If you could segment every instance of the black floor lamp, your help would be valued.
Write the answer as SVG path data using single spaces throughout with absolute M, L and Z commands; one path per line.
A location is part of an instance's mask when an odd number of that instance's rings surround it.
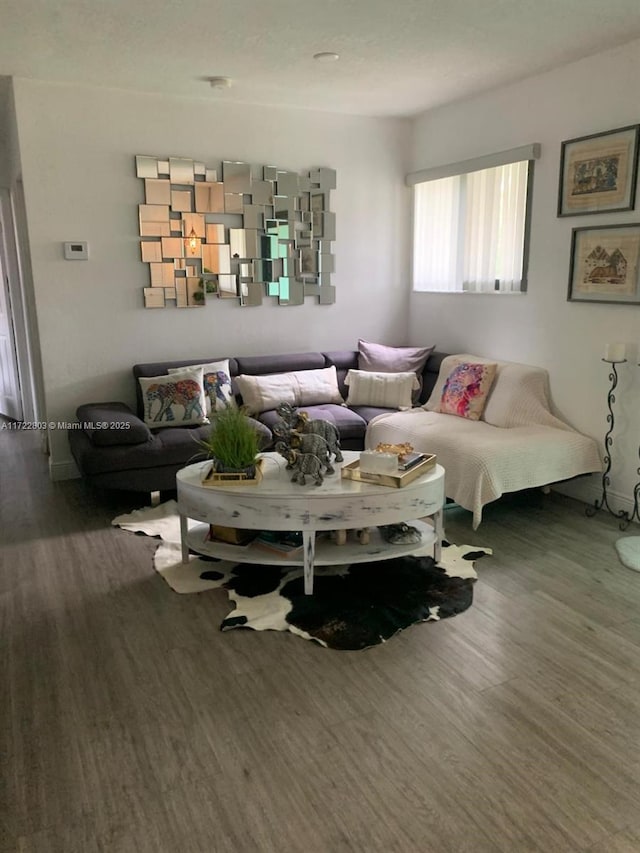
M 606 344 L 603 361 L 611 365 L 609 376 L 610 384 L 607 399 L 608 410 L 607 421 L 609 425 L 604 437 L 604 443 L 605 453 L 604 457 L 605 469 L 602 475 L 602 496 L 595 501 L 593 506 L 588 507 L 585 512 L 590 517 L 594 516 L 598 511 L 605 509 L 612 515 L 619 520 L 619 528 L 624 531 L 637 511 L 637 495 L 640 490 L 640 483 L 634 491 L 634 513 L 630 515 L 626 510 L 614 511 L 609 504 L 607 490 L 610 484 L 610 472 L 612 464 L 612 456 L 611 447 L 613 443 L 613 434 L 615 422 L 614 417 L 615 390 L 618 382 L 618 377 L 616 365 L 626 363 L 626 348 L 624 343 Z

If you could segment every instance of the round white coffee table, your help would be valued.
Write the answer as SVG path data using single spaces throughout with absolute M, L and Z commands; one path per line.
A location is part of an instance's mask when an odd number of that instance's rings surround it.
M 198 553 L 238 563 L 254 563 L 304 566 L 304 588 L 306 594 L 312 594 L 314 565 L 330 565 L 390 559 L 395 556 L 432 554 L 438 562 L 443 535 L 442 512 L 444 501 L 444 469 L 437 465 L 401 489 L 341 478 L 340 467 L 359 458 L 359 453 L 345 451 L 343 463 L 335 463 L 336 473 L 325 477 L 323 485 L 292 483 L 283 458 L 277 453 L 263 453 L 263 477 L 261 483 L 202 486 L 202 475 L 210 466 L 209 462 L 191 464 L 177 473 L 177 493 L 181 527 L 182 561 L 188 562 L 190 549 Z M 303 535 L 303 553 L 285 557 L 271 554 L 254 545 L 240 546 L 207 540 L 210 524 L 244 529 L 278 531 L 301 531 Z M 368 544 L 352 543 L 341 545 L 322 539 L 316 549 L 316 532 L 381 526 L 408 521 L 420 530 L 423 538 L 419 544 L 395 545 L 385 542 L 375 528 Z M 188 518 L 203 522 L 188 530 Z M 433 525 L 415 519 L 433 518 Z

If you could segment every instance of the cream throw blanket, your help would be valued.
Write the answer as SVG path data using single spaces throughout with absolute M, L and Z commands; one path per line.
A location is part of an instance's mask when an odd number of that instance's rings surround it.
M 436 385 L 425 407 L 379 416 L 370 421 L 366 436 L 366 446 L 369 450 L 380 442 L 396 443 L 409 442 L 419 451 L 434 453 L 445 470 L 445 494 L 473 513 L 473 528 L 481 523 L 483 506 L 506 493 L 549 484 L 587 473 L 601 471 L 602 465 L 597 443 L 591 438 L 580 433 L 553 415 L 550 410 L 547 372 L 540 368 L 508 362 L 498 362 L 496 377 L 480 421 L 435 412 L 447 377 L 455 365 L 464 361 L 487 362 L 491 360 L 466 353 L 444 358 Z

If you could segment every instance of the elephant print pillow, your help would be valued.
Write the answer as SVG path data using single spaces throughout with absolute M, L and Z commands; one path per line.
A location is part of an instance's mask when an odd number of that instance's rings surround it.
M 229 406 L 236 407 L 236 402 L 232 388 L 228 358 L 220 361 L 199 365 L 194 365 L 187 368 L 171 368 L 167 371 L 171 374 L 185 369 L 194 370 L 202 366 L 203 374 L 203 387 L 205 399 L 205 413 L 207 417 L 213 412 L 219 411 Z
M 170 426 L 194 425 L 208 423 L 203 385 L 203 371 L 201 367 L 195 369 L 182 369 L 168 375 L 152 377 L 139 377 L 144 404 L 144 422 L 151 428 Z

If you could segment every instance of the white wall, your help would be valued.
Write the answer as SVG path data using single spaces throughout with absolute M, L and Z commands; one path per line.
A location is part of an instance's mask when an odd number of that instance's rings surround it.
M 608 368 L 601 360 L 605 342 L 625 341 L 629 346 L 631 362 L 620 369 L 611 479 L 615 505 L 629 507 L 637 476 L 640 415 L 640 369 L 637 365 L 640 336 L 640 305 L 602 305 L 566 302 L 572 227 L 639 222 L 638 203 L 635 211 L 557 219 L 556 214 L 561 141 L 640 122 L 637 81 L 640 77 L 640 41 L 625 46 L 492 92 L 425 113 L 415 121 L 410 156 L 410 171 L 449 163 L 534 142 L 542 143 L 542 158 L 536 162 L 528 294 L 512 296 L 414 293 L 410 301 L 409 336 L 448 352 L 464 351 L 542 366 L 550 371 L 552 396 L 558 413 L 580 430 L 602 441 L 606 429 Z M 570 492 L 591 500 L 601 487 L 599 476 L 577 482 Z
M 15 79 L 14 88 L 44 376 L 48 420 L 72 420 L 78 403 L 102 400 L 135 400 L 131 364 L 152 360 L 356 347 L 358 336 L 388 343 L 405 343 L 408 311 L 408 194 L 403 185 L 409 122 L 238 105 L 217 105 L 210 100 L 192 100 Z M 310 299 L 304 306 L 240 308 L 234 301 L 214 301 L 201 310 L 144 310 L 141 289 L 148 284 L 148 269 L 140 260 L 136 205 L 143 201 L 143 183 L 135 177 L 135 154 L 192 157 L 212 165 L 229 158 L 301 171 L 318 165 L 337 169 L 338 188 L 330 194 L 338 225 L 335 245 L 337 301 L 334 306 L 320 306 Z M 67 436 L 56 430 L 51 436 L 51 461 L 54 477 L 70 470 Z M 63 260 L 62 242 L 85 239 L 91 245 L 89 262 Z
M 10 101 L 10 78 L 4 77 L 0 77 L 0 186 L 7 187 L 9 183 L 9 142 L 11 118 Z

